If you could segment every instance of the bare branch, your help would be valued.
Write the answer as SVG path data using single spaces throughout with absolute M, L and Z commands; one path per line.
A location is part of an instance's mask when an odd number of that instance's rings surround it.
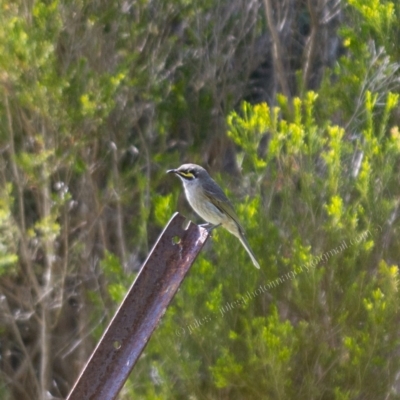
M 273 49 L 274 70 L 277 75 L 279 84 L 284 95 L 289 99 L 291 98 L 291 95 L 287 78 L 288 74 L 286 68 L 283 54 L 284 54 L 279 35 L 274 18 L 272 9 L 271 0 L 264 0 L 265 11 L 269 29 L 272 37 Z

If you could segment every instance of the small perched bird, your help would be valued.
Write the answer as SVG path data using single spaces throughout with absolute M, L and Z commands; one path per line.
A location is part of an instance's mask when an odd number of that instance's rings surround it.
M 168 170 L 167 173 L 174 173 L 182 180 L 187 200 L 196 213 L 208 223 L 207 227 L 211 230 L 217 226 L 221 225 L 238 238 L 250 256 L 255 267 L 260 269 L 260 267 L 251 248 L 245 237 L 244 230 L 240 223 L 231 203 L 217 183 L 213 180 L 205 169 L 198 165 L 194 164 L 182 164 L 179 168 Z

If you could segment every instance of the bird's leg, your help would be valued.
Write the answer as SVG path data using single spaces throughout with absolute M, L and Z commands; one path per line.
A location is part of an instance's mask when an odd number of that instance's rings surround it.
M 216 225 L 214 225 L 210 223 L 208 223 L 199 225 L 200 226 L 206 229 L 207 229 L 208 233 L 210 234 L 212 230 L 213 230 L 221 225 L 221 223 Z

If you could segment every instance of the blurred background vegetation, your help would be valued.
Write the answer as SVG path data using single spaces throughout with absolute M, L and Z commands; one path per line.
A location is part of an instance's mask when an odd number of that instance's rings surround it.
M 262 268 L 256 270 L 235 237 L 217 229 L 183 284 L 118 398 L 123 399 L 400 399 L 400 330 L 399 299 L 400 111 L 398 95 L 400 86 L 400 3 L 386 0 L 191 0 L 0 0 L 0 373 L 0 399 L 64 399 L 164 225 L 176 210 L 199 222 L 186 203 L 179 182 L 164 172 L 187 161 L 203 165 L 224 187 L 235 204 Z

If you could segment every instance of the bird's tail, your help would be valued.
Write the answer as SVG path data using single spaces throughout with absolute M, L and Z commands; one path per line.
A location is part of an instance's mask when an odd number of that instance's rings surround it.
M 260 269 L 260 266 L 247 240 L 244 235 L 241 231 L 242 230 L 238 229 L 238 234 L 237 236 L 245 249 L 249 255 L 253 263 L 256 268 Z

